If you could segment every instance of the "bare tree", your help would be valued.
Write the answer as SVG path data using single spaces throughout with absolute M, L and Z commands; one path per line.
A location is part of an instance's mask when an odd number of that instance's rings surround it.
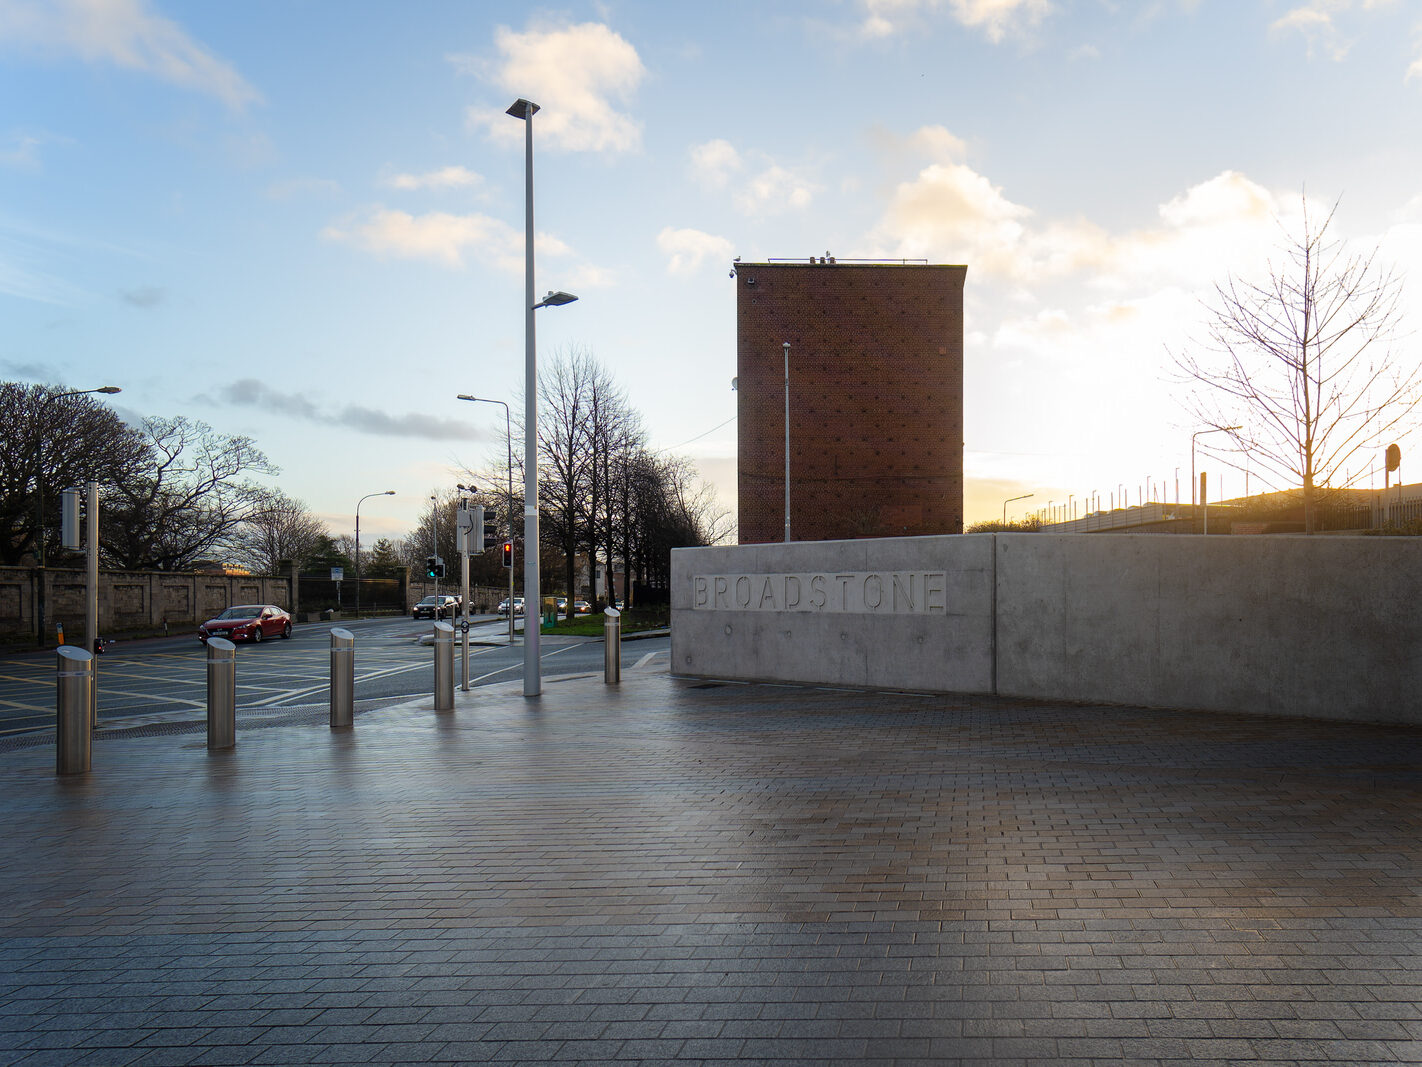
M 599 369 L 591 355 L 579 349 L 561 353 L 543 367 L 539 384 L 540 527 L 547 538 L 557 543 L 563 554 L 568 603 L 567 614 L 571 619 L 576 596 L 575 575 L 577 550 L 583 538 L 592 476 L 593 459 L 588 424 L 591 396 Z
M 256 496 L 250 511 L 229 538 L 228 543 L 234 561 L 259 574 L 277 574 L 282 561 L 292 560 L 300 567 L 314 557 L 320 546 L 322 537 L 328 534 L 324 524 L 301 502 L 274 488 L 261 490 Z
M 111 565 L 129 569 L 182 570 L 220 547 L 247 515 L 260 488 L 245 480 L 245 475 L 279 473 L 248 437 L 217 434 L 206 423 L 179 418 L 146 418 L 141 425 L 147 460 L 141 468 L 126 473 L 103 492 L 104 511 L 109 520 L 101 525 L 100 548 Z
M 33 385 L 0 381 L 0 563 L 16 565 L 27 555 L 38 559 L 37 524 L 42 514 L 46 533 L 44 555 L 53 559 L 60 546 L 60 494 L 63 489 L 93 480 L 107 486 L 143 464 L 146 454 L 142 439 L 107 406 L 90 395 L 68 395 L 65 386 Z M 43 508 L 37 508 L 36 492 L 43 487 Z
M 1175 357 L 1178 369 L 1198 386 L 1185 403 L 1197 424 L 1228 435 L 1233 447 L 1212 451 L 1231 466 L 1247 469 L 1275 488 L 1302 488 L 1306 532 L 1313 533 L 1318 492 L 1325 488 L 1344 488 L 1368 472 L 1361 459 L 1412 418 L 1422 398 L 1422 367 L 1399 360 L 1394 349 L 1401 280 L 1378 260 L 1378 249 L 1355 255 L 1327 236 L 1336 206 L 1320 222 L 1311 215 L 1305 198 L 1299 233 L 1289 236 L 1282 261 L 1271 264 L 1268 282 L 1256 283 L 1233 276 L 1217 287 L 1202 352 Z

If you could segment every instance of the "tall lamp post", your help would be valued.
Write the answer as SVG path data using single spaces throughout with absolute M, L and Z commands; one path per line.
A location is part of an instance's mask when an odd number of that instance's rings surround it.
M 52 403 L 62 398 L 92 394 L 116 394 L 122 391 L 118 386 L 104 386 L 92 389 L 71 391 L 50 395 L 44 399 L 36 445 L 36 560 L 40 572 L 35 604 L 38 645 L 43 649 L 45 642 L 45 599 L 44 595 L 45 579 L 45 534 L 43 514 L 44 476 L 44 448 L 45 430 L 44 419 Z
M 1196 439 L 1200 436 L 1218 432 L 1227 432 L 1241 429 L 1241 426 L 1235 426 L 1210 428 L 1193 433 L 1191 439 L 1191 476 L 1192 498 L 1192 509 L 1197 503 L 1196 446 Z
M 525 492 L 524 500 L 525 610 L 525 637 L 523 690 L 525 697 L 541 695 L 540 646 L 540 624 L 528 625 L 535 613 L 541 617 L 541 589 L 539 569 L 539 532 L 537 454 L 537 397 L 538 387 L 535 334 L 535 311 L 541 307 L 568 304 L 578 299 L 569 293 L 550 291 L 542 301 L 535 302 L 533 179 L 533 117 L 539 109 L 538 105 L 520 97 L 507 110 L 507 114 L 526 122 L 525 169 L 526 212 L 525 271 Z M 510 603 L 511 616 L 515 606 Z
M 508 501 L 507 506 L 508 534 L 510 545 L 515 537 L 513 508 L 512 448 L 511 425 L 511 412 L 508 404 L 504 401 L 487 398 L 481 398 L 467 394 L 458 394 L 457 399 L 470 402 L 481 402 L 497 404 L 504 408 L 506 416 L 506 438 L 508 450 Z M 509 589 L 508 601 L 509 611 L 509 638 L 512 645 L 515 637 L 514 612 L 514 569 L 511 564 L 508 569 Z
M 783 343 L 784 364 L 785 454 L 785 511 L 784 540 L 787 544 L 791 539 L 790 480 L 790 420 L 789 397 L 790 386 L 789 367 L 789 357 L 791 346 L 788 341 Z
M 378 496 L 387 496 L 396 495 L 393 489 L 365 495 L 358 500 L 355 511 L 355 558 L 357 574 L 356 599 L 356 616 L 359 617 L 360 613 L 361 583 L 362 576 L 360 544 L 360 505 L 366 499 Z
M 1034 497 L 1034 493 L 1028 493 L 1005 500 L 1003 506 L 1003 517 L 1002 521 L 1005 526 L 1007 519 L 1007 505 L 1013 502 Z

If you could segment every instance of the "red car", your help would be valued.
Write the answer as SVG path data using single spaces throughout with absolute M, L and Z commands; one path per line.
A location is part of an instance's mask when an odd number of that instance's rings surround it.
M 211 637 L 222 637 L 235 642 L 247 640 L 257 643 L 268 637 L 290 638 L 292 633 L 292 623 L 290 615 L 282 609 L 273 605 L 247 605 L 230 607 L 214 618 L 201 625 L 198 634 L 199 640 L 204 643 Z

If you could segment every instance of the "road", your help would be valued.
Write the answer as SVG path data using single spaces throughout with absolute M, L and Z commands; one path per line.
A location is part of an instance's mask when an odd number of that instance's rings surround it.
M 399 618 L 298 625 L 291 640 L 268 640 L 258 645 L 242 644 L 237 647 L 237 719 L 329 704 L 330 632 L 333 625 L 349 629 L 356 638 L 356 709 L 360 711 L 428 696 L 433 693 L 433 650 L 418 639 L 432 632 L 431 622 Z M 193 633 L 175 637 L 115 643 L 99 661 L 99 725 L 127 726 L 204 718 L 206 709 L 206 650 Z M 55 721 L 55 653 L 43 652 L 0 658 L 0 737 L 53 728 Z M 507 621 L 487 617 L 472 624 L 469 673 L 471 686 L 520 680 L 523 672 L 523 644 L 482 646 L 471 642 L 506 637 Z M 603 671 L 604 647 L 600 640 L 544 635 L 539 651 L 545 677 Z M 622 654 L 625 667 L 667 654 L 669 639 L 663 636 L 627 642 Z M 459 649 L 455 653 L 456 685 L 462 678 Z

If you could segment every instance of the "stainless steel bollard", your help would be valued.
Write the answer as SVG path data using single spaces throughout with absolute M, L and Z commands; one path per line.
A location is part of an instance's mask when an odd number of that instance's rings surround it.
M 353 726 L 354 674 L 354 636 L 348 629 L 334 627 L 330 632 L 330 728 L 348 728 Z
M 91 653 L 74 646 L 60 646 L 57 651 L 56 722 L 56 773 L 60 775 L 87 773 L 91 766 L 91 728 L 90 721 L 92 694 L 96 682 L 95 659 Z
M 621 623 L 620 612 L 614 608 L 608 608 L 604 610 L 605 666 L 605 684 L 620 684 L 620 661 Z
M 207 642 L 207 749 L 227 749 L 235 746 L 235 645 L 227 639 L 210 637 Z
M 452 710 L 454 706 L 454 648 L 455 642 L 453 626 L 447 622 L 437 621 L 434 625 L 434 653 L 435 681 L 434 706 L 436 711 L 445 711 Z

